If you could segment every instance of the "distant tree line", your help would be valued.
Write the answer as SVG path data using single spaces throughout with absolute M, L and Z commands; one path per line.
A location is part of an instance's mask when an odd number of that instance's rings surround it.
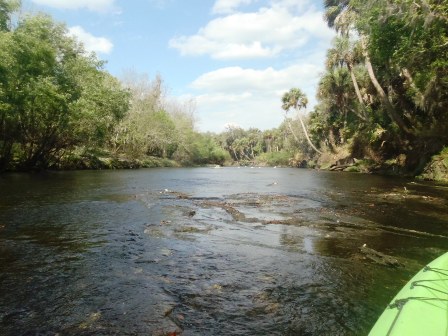
M 299 165 L 305 159 L 309 158 L 312 150 L 304 139 L 302 131 L 298 126 L 296 122 L 292 122 L 288 117 L 279 127 L 264 131 L 254 128 L 246 130 L 237 126 L 227 126 L 225 131 L 213 136 L 215 140 L 222 148 L 226 150 L 232 161 L 245 165 L 259 164 L 264 165 L 281 165 L 286 166 L 290 165 L 295 166 Z

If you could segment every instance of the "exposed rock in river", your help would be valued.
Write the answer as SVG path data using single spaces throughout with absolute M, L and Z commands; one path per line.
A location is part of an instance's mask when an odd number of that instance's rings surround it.
M 378 264 L 391 267 L 398 267 L 403 265 L 395 258 L 391 256 L 382 253 L 370 248 L 365 244 L 360 248 L 360 250 L 364 256 L 366 258 Z

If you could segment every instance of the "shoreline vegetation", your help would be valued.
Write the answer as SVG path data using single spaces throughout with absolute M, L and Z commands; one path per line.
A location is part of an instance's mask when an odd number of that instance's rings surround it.
M 299 162 L 280 153 L 280 155 L 264 156 L 257 157 L 253 160 L 231 161 L 226 161 L 218 163 L 187 164 L 183 164 L 171 159 L 152 156 L 148 156 L 140 158 L 127 158 L 123 156 L 112 156 L 107 153 L 85 154 L 78 156 L 72 156 L 64 160 L 53 166 L 48 167 L 48 170 L 64 171 L 79 170 L 101 170 L 155 168 L 207 167 L 213 168 L 232 167 L 262 167 L 285 168 L 299 168 L 314 169 L 330 171 L 384 175 L 393 176 L 410 177 L 423 180 L 448 183 L 448 149 L 439 154 L 441 155 L 435 155 L 419 176 L 412 175 L 403 170 L 403 166 L 397 161 L 392 161 L 379 165 L 372 161 L 352 159 L 346 160 L 336 160 L 332 159 L 326 161 L 320 157 L 316 162 L 303 160 Z
M 196 126 L 194 101 L 180 102 L 169 96 L 165 84 L 160 76 L 152 78 L 128 70 L 119 80 L 104 70 L 104 64 L 94 53 L 88 54 L 81 43 L 68 35 L 66 26 L 43 14 L 20 14 L 20 0 L 0 0 L 0 146 L 0 172 L 21 171 L 206 166 L 267 166 L 309 168 L 338 171 L 385 174 L 448 182 L 448 5 L 435 1 L 382 1 L 340 0 L 324 1 L 326 22 L 338 33 L 327 53 L 326 67 L 318 85 L 317 104 L 311 111 L 306 111 L 308 99 L 299 88 L 291 88 L 278 102 L 285 112 L 285 120 L 277 127 L 269 130 L 245 129 L 231 125 L 219 134 L 198 132 Z

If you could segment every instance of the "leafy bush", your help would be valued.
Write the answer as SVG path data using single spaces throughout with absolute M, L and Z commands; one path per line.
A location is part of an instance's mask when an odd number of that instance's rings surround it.
M 291 158 L 292 158 L 292 154 L 288 152 L 282 151 L 278 152 L 275 152 L 263 153 L 257 157 L 257 162 L 260 164 L 264 164 L 270 166 L 288 166 Z

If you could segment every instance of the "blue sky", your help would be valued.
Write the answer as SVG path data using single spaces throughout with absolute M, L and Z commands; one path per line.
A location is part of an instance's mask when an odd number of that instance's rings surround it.
M 220 132 L 230 123 L 245 128 L 256 127 L 264 130 L 279 126 L 283 118 L 280 100 L 283 93 L 293 87 L 300 87 L 308 96 L 311 108 L 314 104 L 318 79 L 324 68 L 324 58 L 334 34 L 323 21 L 322 1 L 300 0 L 23 0 L 23 11 L 35 13 L 41 11 L 51 14 L 55 20 L 65 22 L 71 33 L 83 41 L 87 49 L 96 52 L 99 58 L 107 61 L 105 68 L 119 78 L 130 70 L 153 77 L 159 73 L 164 80 L 170 96 L 179 101 L 194 101 L 198 130 Z

